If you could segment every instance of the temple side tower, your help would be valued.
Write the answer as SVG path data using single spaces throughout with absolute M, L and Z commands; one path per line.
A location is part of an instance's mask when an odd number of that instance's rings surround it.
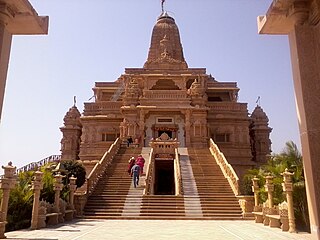
M 269 120 L 266 114 L 263 110 L 258 104 L 251 115 L 250 131 L 251 145 L 252 149 L 253 161 L 257 163 L 258 167 L 259 166 L 266 163 L 268 159 L 267 158 L 268 156 L 271 152 L 271 147 L 270 134 L 272 130 L 268 125 Z
M 61 141 L 61 160 L 78 160 L 79 158 L 80 143 L 80 139 L 82 131 L 82 126 L 80 122 L 80 117 L 81 115 L 76 106 L 75 105 L 69 109 L 64 118 L 64 126 L 60 128 L 61 131 L 63 135 L 63 137 Z

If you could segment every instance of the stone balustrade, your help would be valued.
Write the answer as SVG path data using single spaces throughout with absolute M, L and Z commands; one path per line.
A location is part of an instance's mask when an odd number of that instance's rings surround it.
M 209 102 L 205 105 L 211 110 L 220 111 L 238 111 L 247 113 L 247 105 L 246 103 L 242 103 L 226 102 Z
M 188 97 L 187 92 L 181 92 L 181 90 L 170 90 L 166 91 L 158 90 L 144 90 L 143 93 L 143 98 L 158 99 L 172 99 L 176 100 L 187 99 Z
M 218 146 L 214 143 L 212 139 L 210 139 L 210 147 L 209 149 L 210 151 L 217 163 L 220 167 L 225 177 L 228 181 L 233 191 L 236 196 L 239 195 L 239 179 L 231 164 L 228 163 L 223 153 L 219 150 Z
M 183 190 L 181 174 L 180 167 L 180 156 L 178 152 L 178 148 L 175 148 L 174 168 L 175 188 L 175 195 L 178 196 L 182 195 L 183 194 Z
M 154 162 L 153 160 L 155 155 L 154 150 L 152 147 L 150 152 L 148 164 L 146 167 L 146 186 L 144 190 L 144 195 L 149 195 L 153 194 L 153 184 L 154 166 Z
M 122 139 L 118 138 L 116 140 L 109 148 L 105 153 L 101 159 L 94 167 L 90 173 L 87 178 L 87 191 L 86 193 L 88 197 L 92 192 L 103 173 L 106 169 L 111 163 L 115 154 L 119 149 L 121 144 L 121 140 Z
M 254 177 L 252 180 L 252 191 L 254 192 L 255 204 L 253 213 L 255 217 L 255 223 L 262 223 L 267 226 L 274 227 L 280 227 L 283 231 L 296 232 L 295 223 L 293 202 L 292 193 L 293 189 L 292 178 L 293 173 L 289 172 L 287 169 L 282 173 L 283 177 L 283 184 L 282 182 L 283 191 L 286 195 L 286 201 L 283 202 L 276 206 L 273 205 L 273 199 L 274 185 L 272 176 L 266 176 L 265 178 L 266 180 L 265 189 L 268 194 L 268 199 L 264 204 L 260 205 L 258 200 L 259 194 L 258 178 Z
M 149 144 L 152 149 L 153 149 L 155 154 L 160 153 L 175 154 L 175 149 L 179 148 L 180 142 L 177 141 L 177 139 L 170 139 L 165 133 L 162 137 L 162 134 L 159 138 L 153 139 L 152 138 Z
M 84 113 L 83 111 L 84 116 L 88 116 L 93 114 L 102 115 L 108 110 L 113 110 L 113 109 L 117 111 L 121 108 L 122 104 L 122 102 L 115 102 L 107 101 L 105 102 L 100 102 L 84 103 L 85 107 L 84 108 Z

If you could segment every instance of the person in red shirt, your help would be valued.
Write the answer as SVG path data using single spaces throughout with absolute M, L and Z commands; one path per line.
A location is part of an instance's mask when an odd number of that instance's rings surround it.
M 143 173 L 143 168 L 145 163 L 145 159 L 141 156 L 143 155 L 138 155 L 137 159 L 136 160 L 136 164 L 140 166 L 141 176 Z
M 131 174 L 131 170 L 132 168 L 135 164 L 135 158 L 133 157 L 132 156 L 129 160 L 128 165 L 128 169 L 127 170 L 128 174 L 132 176 Z

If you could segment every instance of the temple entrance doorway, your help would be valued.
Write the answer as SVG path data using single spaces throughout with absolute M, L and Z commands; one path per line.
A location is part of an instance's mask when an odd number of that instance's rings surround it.
M 179 147 L 185 147 L 185 125 L 184 118 L 182 114 L 177 112 L 172 113 L 172 112 L 165 113 L 159 114 L 160 113 L 154 114 L 153 112 L 149 112 L 146 116 L 145 120 L 144 139 L 144 146 L 149 146 L 150 141 L 159 137 L 164 132 L 168 134 L 169 138 L 176 139 L 178 140 L 180 144 Z
M 174 172 L 174 161 L 172 160 L 155 160 L 155 173 L 154 178 L 155 176 L 154 183 L 154 195 L 175 195 L 175 191 Z

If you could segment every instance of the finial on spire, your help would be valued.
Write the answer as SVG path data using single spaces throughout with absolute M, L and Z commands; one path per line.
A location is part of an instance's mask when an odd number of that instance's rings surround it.
M 260 106 L 260 97 L 259 95 L 256 101 L 257 106 Z
M 76 96 L 74 96 L 74 108 L 76 105 Z
M 164 13 L 164 4 L 165 0 L 161 0 L 161 5 L 162 13 Z

